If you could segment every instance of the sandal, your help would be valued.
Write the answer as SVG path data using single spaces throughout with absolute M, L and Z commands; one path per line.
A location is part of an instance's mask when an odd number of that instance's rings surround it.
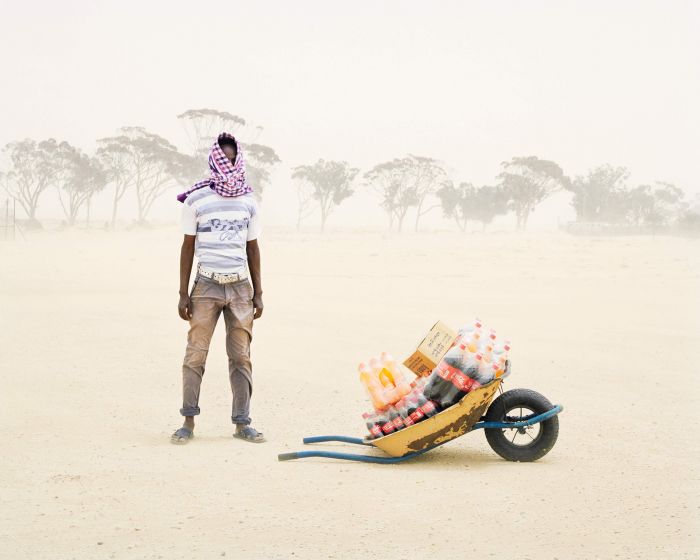
M 183 445 L 189 442 L 190 439 L 194 438 L 194 433 L 189 428 L 181 427 L 172 434 L 170 442 L 177 445 Z
M 261 443 L 265 441 L 262 433 L 258 432 L 250 426 L 247 425 L 242 428 L 234 433 L 233 437 L 247 441 L 255 443 Z

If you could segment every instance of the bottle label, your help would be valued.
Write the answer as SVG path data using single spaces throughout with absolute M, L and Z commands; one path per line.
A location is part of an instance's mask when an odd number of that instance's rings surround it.
M 396 430 L 391 420 L 382 425 L 382 430 L 384 434 L 389 434 Z
M 403 425 L 403 422 L 400 416 L 398 416 L 393 420 L 393 424 L 396 430 L 400 429 Z
M 380 438 L 383 434 L 382 429 L 377 425 L 373 425 L 370 430 L 370 433 L 376 438 Z
M 411 420 L 415 423 L 419 422 L 425 415 L 421 409 L 420 408 L 416 408 L 411 414 L 410 416 Z
M 437 374 L 443 379 L 450 382 L 452 376 L 456 373 L 460 371 L 444 362 L 441 362 L 437 368 Z
M 421 408 L 422 412 L 427 416 L 429 416 L 433 413 L 434 413 L 436 409 L 434 404 L 432 401 L 428 400 Z
M 403 418 L 403 422 L 405 426 L 410 426 L 414 424 L 415 423 L 411 416 L 410 415 Z
M 459 371 L 453 375 L 451 379 L 452 384 L 460 391 L 465 393 L 470 391 L 472 387 L 474 381 L 463 372 Z

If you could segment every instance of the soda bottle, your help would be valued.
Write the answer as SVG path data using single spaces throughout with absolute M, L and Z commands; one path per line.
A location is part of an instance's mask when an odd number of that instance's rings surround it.
M 458 345 L 450 348 L 436 367 L 431 374 L 425 386 L 423 393 L 427 399 L 442 402 L 443 396 L 451 390 L 451 379 L 455 372 L 462 368 L 463 354 L 465 347 L 465 343 L 463 342 Z
M 472 386 L 471 390 L 473 390 L 479 386 L 487 384 L 494 379 L 494 370 L 493 365 L 483 359 L 485 358 L 479 353 L 475 355 L 476 367 L 470 376 L 475 382 Z
M 480 344 L 481 332 L 475 329 L 468 338 L 465 339 L 466 345 L 468 349 L 471 353 L 475 353 L 478 349 Z
M 417 402 L 419 407 L 425 418 L 428 418 L 433 416 L 439 412 L 439 406 L 436 402 L 426 398 L 423 394 L 419 394 L 417 398 Z
M 380 425 L 381 423 L 381 428 L 383 435 L 388 435 L 395 432 L 396 430 L 393 422 L 390 418 L 388 412 L 380 413 L 379 419 Z
M 458 329 L 458 338 L 463 339 L 467 338 L 475 331 L 479 331 L 483 327 L 481 320 L 477 317 L 473 322 L 468 324 L 464 325 Z
M 501 343 L 497 343 L 494 347 L 493 354 L 498 355 L 505 354 L 507 357 L 511 348 L 511 342 L 508 340 L 506 340 Z
M 409 427 L 415 423 L 409 414 L 408 409 L 405 398 L 401 400 L 396 404 L 396 408 L 402 420 L 405 427 Z
M 438 401 L 443 409 L 453 405 L 457 402 L 473 388 L 474 384 L 474 379 L 477 374 L 479 362 L 475 359 L 475 355 L 471 353 L 465 344 L 460 344 L 461 356 L 459 366 L 455 370 L 450 379 L 450 384 L 441 396 Z
M 399 413 L 393 405 L 388 408 L 388 418 L 392 423 L 396 431 L 403 429 L 405 426 L 403 421 Z
M 363 415 L 369 434 L 368 439 L 375 439 L 383 436 L 381 427 L 381 423 L 378 419 L 378 415 L 375 413 L 364 413 Z
M 419 404 L 419 397 L 416 395 L 412 395 L 408 398 L 407 411 L 414 424 L 419 422 L 424 419 L 425 415 L 421 408 Z
M 494 374 L 494 378 L 500 378 L 503 374 L 505 370 L 505 366 L 506 360 L 505 355 L 501 354 L 500 356 L 494 355 L 491 363 L 493 370 Z

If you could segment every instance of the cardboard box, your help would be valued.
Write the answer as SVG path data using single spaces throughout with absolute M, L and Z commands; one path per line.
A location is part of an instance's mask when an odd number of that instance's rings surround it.
M 419 376 L 429 375 L 442 358 L 457 337 L 457 332 L 452 329 L 443 322 L 439 321 L 433 325 L 429 332 L 421 342 L 415 352 L 403 362 L 406 367 Z

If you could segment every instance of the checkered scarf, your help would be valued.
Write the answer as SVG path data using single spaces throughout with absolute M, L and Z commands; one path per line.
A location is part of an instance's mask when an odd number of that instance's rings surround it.
M 208 160 L 211 176 L 207 179 L 198 182 L 185 192 L 178 195 L 177 198 L 180 202 L 184 202 L 188 195 L 194 191 L 208 186 L 218 194 L 225 197 L 235 197 L 251 193 L 252 189 L 246 179 L 246 168 L 242 147 L 230 133 L 222 132 L 211 147 Z M 219 145 L 219 141 L 224 138 L 236 141 L 237 151 L 235 162 L 231 163 Z

